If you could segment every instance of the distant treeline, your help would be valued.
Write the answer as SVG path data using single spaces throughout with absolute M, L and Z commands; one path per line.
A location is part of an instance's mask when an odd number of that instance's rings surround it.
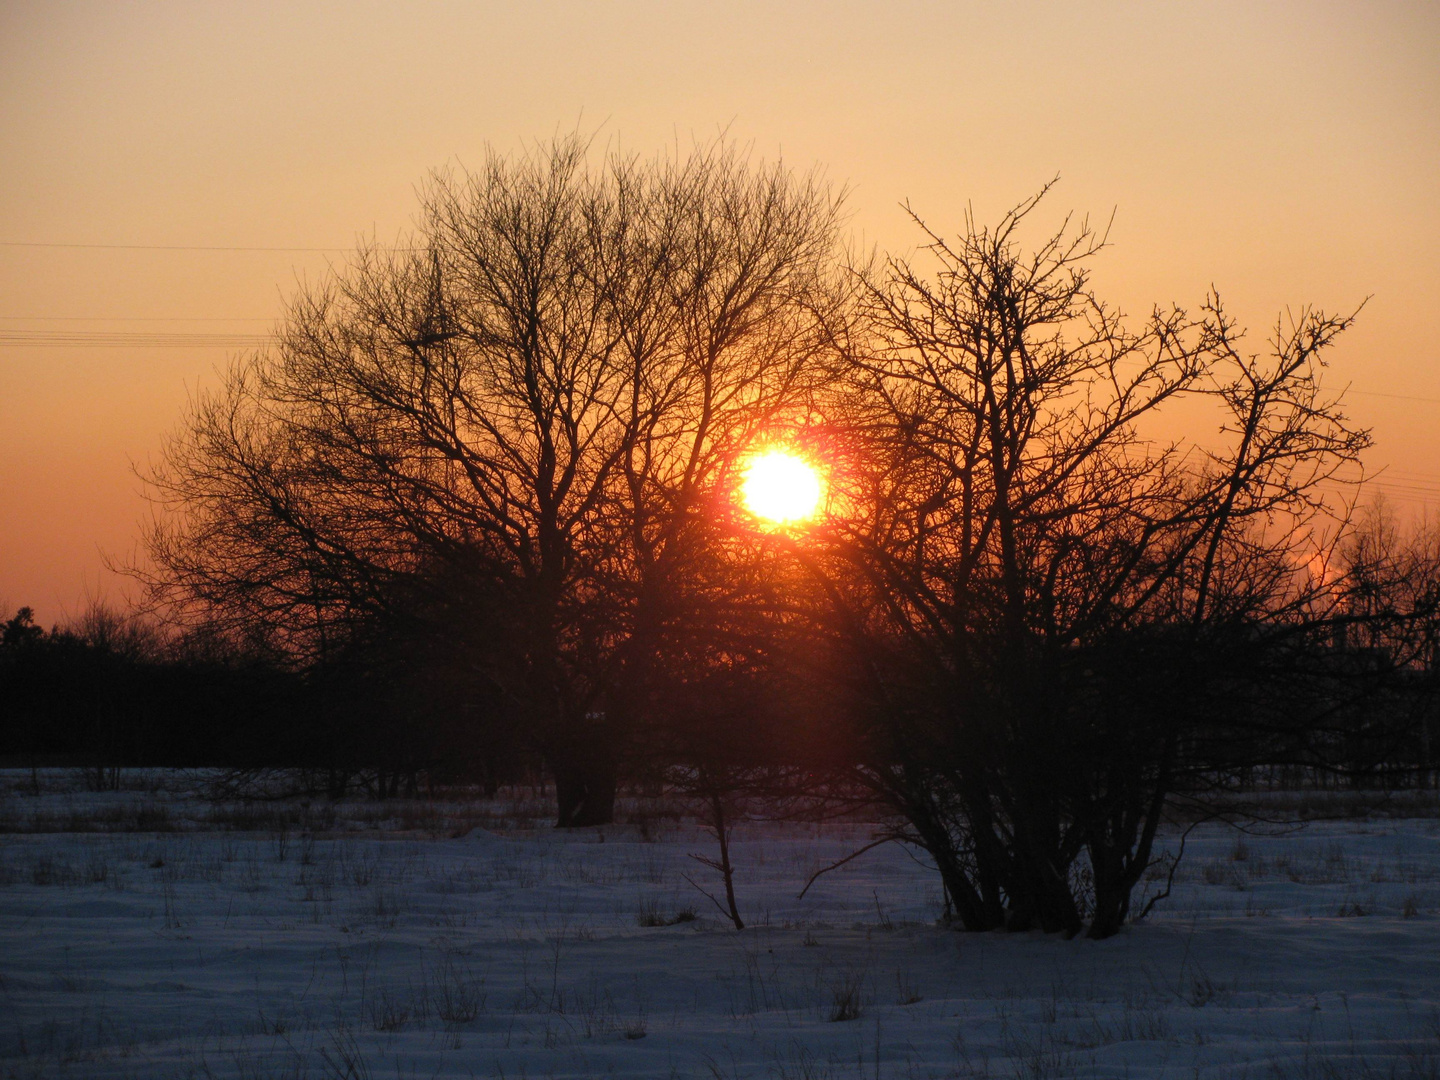
M 116 769 L 128 767 L 218 767 L 240 770 L 283 768 L 302 770 L 336 798 L 358 789 L 377 795 L 414 794 L 421 781 L 466 782 L 492 789 L 503 779 L 521 775 L 527 766 L 495 739 L 500 727 L 477 714 L 477 703 L 444 698 L 443 680 L 433 679 L 423 706 L 403 705 L 393 674 L 352 662 L 303 671 L 202 637 L 169 637 L 143 621 L 97 607 L 73 624 L 46 630 L 34 623 L 32 609 L 24 606 L 5 622 L 0 635 L 0 755 L 15 763 L 71 764 L 91 771 L 96 787 L 113 783 Z
M 72 624 L 47 630 L 34 623 L 32 609 L 23 606 L 0 628 L 0 756 L 14 764 L 65 764 L 88 769 L 97 787 L 113 781 L 116 769 L 138 767 L 218 767 L 237 771 L 293 769 L 309 788 L 338 798 L 355 792 L 382 798 L 414 794 L 437 785 L 470 784 L 491 793 L 503 782 L 533 778 L 544 770 L 502 703 L 455 674 L 461 666 L 442 649 L 383 652 L 375 648 L 302 671 L 202 636 L 170 637 L 141 620 L 97 607 Z M 1395 670 L 1367 650 L 1331 645 L 1312 659 L 1363 683 L 1363 694 L 1333 704 L 1330 723 L 1279 730 L 1216 781 L 1237 786 L 1345 786 L 1391 789 L 1437 786 L 1440 777 L 1440 673 L 1420 668 Z M 748 763 L 757 767 L 813 766 L 822 773 L 849 755 L 842 732 L 806 711 L 792 698 L 782 721 L 773 709 L 757 708 L 724 756 L 735 761 L 734 744 L 748 744 Z M 622 778 L 633 783 L 654 783 L 669 764 L 661 753 L 633 753 Z M 676 722 L 688 725 L 694 717 L 694 702 Z

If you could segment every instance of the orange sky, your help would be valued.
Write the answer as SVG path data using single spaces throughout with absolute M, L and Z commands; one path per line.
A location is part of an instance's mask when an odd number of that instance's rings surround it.
M 850 185 L 856 236 L 897 249 L 913 243 L 896 203 L 908 197 L 939 230 L 952 230 L 968 201 L 987 220 L 1058 172 L 1063 179 L 1049 209 L 1117 213 L 1113 247 L 1096 268 L 1101 294 L 1142 315 L 1154 300 L 1197 304 L 1212 282 L 1260 338 L 1284 304 L 1346 309 L 1374 297 L 1335 355 L 1332 374 L 1354 388 L 1350 414 L 1376 431 L 1371 465 L 1391 467 L 1381 484 L 1410 511 L 1440 504 L 1440 14 L 1436 3 L 788 3 L 73 4 L 0 0 L 0 466 L 0 605 L 32 604 L 47 624 L 124 585 L 103 570 L 102 553 L 128 554 L 145 508 L 130 464 L 145 461 L 227 349 L 6 345 L 27 332 L 263 333 L 298 277 L 320 274 L 341 252 L 195 251 L 11 246 L 36 243 L 345 249 L 360 232 L 391 238 L 410 220 L 414 186 L 433 165 L 480 161 L 485 142 L 504 149 L 578 125 L 644 154 L 727 128 L 734 138 Z

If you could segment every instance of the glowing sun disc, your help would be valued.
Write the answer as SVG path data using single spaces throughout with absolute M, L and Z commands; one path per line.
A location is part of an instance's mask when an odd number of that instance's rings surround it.
M 821 480 L 817 471 L 801 457 L 781 449 L 771 449 L 751 457 L 746 467 L 741 491 L 745 506 L 753 515 L 777 524 L 785 524 L 813 517 L 818 507 L 822 492 Z

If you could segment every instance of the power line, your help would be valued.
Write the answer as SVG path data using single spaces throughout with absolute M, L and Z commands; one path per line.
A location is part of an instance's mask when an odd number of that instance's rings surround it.
M 0 332 L 0 346 L 141 346 L 227 345 L 252 346 L 261 345 L 273 340 L 270 335 L 216 334 L 116 331 L 68 331 L 18 330 Z M 60 322 L 151 322 L 164 323 L 197 322 L 213 323 L 270 322 L 275 320 L 256 317 L 134 317 L 68 316 L 0 316 L 3 321 Z M 1440 398 L 1346 388 L 1345 394 L 1433 404 L 1440 404 Z
M 354 249 L 337 247 L 289 247 L 218 245 L 173 245 L 73 243 L 51 242 L 20 242 L 0 241 L 0 247 L 99 250 L 199 251 L 208 252 L 259 252 L 314 253 L 349 251 Z
M 0 347 L 189 347 L 257 348 L 273 343 L 273 336 L 265 334 L 141 331 L 0 331 Z
M 1365 478 L 1358 482 L 1332 478 L 1321 481 L 1325 486 L 1350 490 L 1358 489 L 1371 492 L 1377 492 L 1398 500 L 1428 503 L 1440 502 L 1440 477 L 1430 474 L 1401 473 L 1397 470 L 1386 469 L 1377 475 Z
M 99 316 L 26 316 L 0 315 L 0 320 L 7 321 L 48 322 L 231 322 L 272 322 L 274 318 L 254 317 L 125 317 Z
M 1344 393 L 1365 396 L 1376 397 L 1440 404 L 1440 398 L 1429 397 L 1381 392 L 1347 389 Z
M 354 251 L 355 247 L 251 246 L 245 245 L 173 245 L 94 243 L 0 241 L 0 247 L 17 248 L 99 250 L 227 252 L 294 253 L 329 253 Z M 402 251 L 417 251 L 426 249 L 412 246 L 395 246 L 373 245 L 373 250 Z

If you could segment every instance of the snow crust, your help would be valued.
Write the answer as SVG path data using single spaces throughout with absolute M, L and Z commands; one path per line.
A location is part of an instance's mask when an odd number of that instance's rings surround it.
M 0 838 L 0 1075 L 128 1077 L 1152 1077 L 1434 1077 L 1440 1074 L 1440 821 L 1427 818 L 1331 822 L 1243 835 L 1219 823 L 1192 831 L 1172 895 L 1143 922 L 1102 943 L 1029 934 L 963 934 L 936 924 L 942 902 L 938 879 L 919 854 L 889 844 L 819 879 L 803 900 L 795 899 L 809 876 L 870 839 L 865 824 L 742 826 L 732 845 L 745 930 L 738 933 L 682 875 L 716 891 L 719 882 L 687 853 L 713 854 L 714 840 L 691 822 L 559 832 L 540 827 L 476 828 L 457 838 L 406 829 L 387 804 L 322 831 L 286 828 L 219 829 L 185 795 L 22 793 L 22 777 L 6 773 L 0 816 L 33 826 L 41 809 L 59 826 L 122 819 L 138 798 L 168 805 L 164 831 L 14 831 Z

